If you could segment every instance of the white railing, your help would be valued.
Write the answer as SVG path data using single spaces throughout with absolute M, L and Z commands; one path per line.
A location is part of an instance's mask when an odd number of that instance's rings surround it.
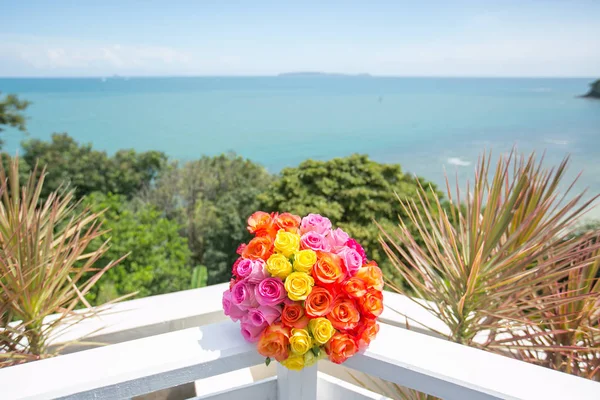
M 193 310 L 201 310 L 212 319 L 225 319 L 220 310 L 220 294 L 224 287 L 213 287 L 122 303 L 102 320 L 91 321 L 77 328 L 79 332 L 103 327 L 97 326 L 110 320 L 114 323 L 95 333 L 115 344 L 12 367 L 0 370 L 0 399 L 114 399 L 129 398 L 195 381 L 202 399 L 344 399 L 377 399 L 383 396 L 318 372 L 315 366 L 298 373 L 278 366 L 277 376 L 255 381 L 239 382 L 230 378 L 220 392 L 215 388 L 211 377 L 261 364 L 263 360 L 254 347 L 243 340 L 237 324 L 227 320 L 190 328 L 186 324 L 200 324 L 199 315 Z M 365 353 L 352 357 L 343 365 L 354 370 L 446 399 L 598 399 L 600 391 L 598 383 L 460 345 L 384 323 L 377 337 Z M 386 294 L 385 303 L 403 307 L 396 295 Z M 321 370 L 333 365 L 322 360 L 319 366 Z M 75 337 L 76 332 L 71 331 L 63 339 Z M 186 304 L 192 297 L 198 300 L 196 304 Z M 176 303 L 184 300 L 186 305 Z M 394 323 L 393 317 L 386 320 Z M 180 305 L 183 309 L 173 310 Z

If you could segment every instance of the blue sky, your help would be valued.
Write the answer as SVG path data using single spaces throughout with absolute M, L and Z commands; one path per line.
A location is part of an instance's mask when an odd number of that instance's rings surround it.
M 406 76 L 580 76 L 591 77 L 600 75 L 600 0 L 540 0 L 350 1 L 236 1 L 232 0 L 164 1 L 105 0 L 65 1 L 0 0 L 0 76 L 100 76 L 116 74 L 134 76 L 160 75 L 269 75 L 291 71 L 319 71 Z

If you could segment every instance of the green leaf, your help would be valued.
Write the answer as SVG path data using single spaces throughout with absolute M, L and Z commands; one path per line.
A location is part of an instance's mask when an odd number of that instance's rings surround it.
M 270 357 L 266 357 L 265 360 L 265 365 L 268 366 L 270 366 L 268 365 L 272 362 L 271 361 Z

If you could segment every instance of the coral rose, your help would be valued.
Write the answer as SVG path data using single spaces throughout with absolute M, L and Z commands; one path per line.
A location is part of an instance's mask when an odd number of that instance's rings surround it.
M 331 322 L 334 328 L 341 330 L 350 330 L 355 328 L 358 324 L 360 320 L 360 312 L 355 303 L 354 300 L 344 296 L 338 296 L 334 301 L 332 305 L 331 312 L 326 316 Z
M 377 265 L 375 261 L 371 261 L 363 266 L 357 271 L 356 277 L 360 278 L 367 284 L 368 288 L 372 288 L 376 290 L 383 290 L 384 284 L 383 277 L 382 273 L 380 269 Z
M 277 229 L 274 223 L 276 216 L 275 214 L 270 214 L 261 211 L 257 211 L 250 216 L 247 221 L 248 225 L 247 229 L 249 233 L 254 234 L 259 237 L 262 236 L 269 236 L 273 237 L 276 233 Z
M 363 319 L 361 323 L 356 329 L 353 335 L 356 342 L 357 342 L 359 349 L 363 349 L 367 347 L 375 337 L 379 330 L 379 326 L 375 319 Z
M 261 259 L 265 261 L 269 258 L 273 251 L 273 245 L 272 240 L 268 237 L 254 237 L 248 244 L 244 249 L 242 253 L 243 258 L 252 259 Z
M 367 291 L 366 295 L 360 298 L 359 302 L 361 310 L 367 317 L 374 318 L 379 316 L 383 311 L 383 296 L 381 291 L 371 289 Z
M 329 356 L 330 361 L 337 364 L 341 364 L 358 351 L 358 347 L 354 339 L 349 335 L 345 333 L 337 332 L 325 346 L 326 351 Z
M 275 218 L 275 224 L 279 229 L 283 229 L 288 232 L 297 233 L 301 222 L 301 218 L 299 216 L 288 213 L 282 213 Z
M 318 259 L 317 263 L 313 267 L 312 274 L 316 282 L 324 286 L 332 285 L 338 283 L 343 279 L 344 275 L 341 258 L 335 254 L 323 252 L 317 253 Z
M 363 296 L 367 293 L 366 285 L 363 280 L 356 277 L 351 277 L 353 278 L 348 279 L 341 284 L 342 291 L 352 298 L 359 298 Z
M 287 326 L 300 329 L 304 328 L 309 324 L 309 318 L 305 314 L 304 308 L 300 304 L 296 303 L 291 303 L 284 306 L 281 317 L 282 323 Z
M 265 357 L 270 357 L 275 359 L 280 362 L 284 361 L 288 357 L 289 353 L 288 349 L 290 333 L 290 329 L 278 323 L 267 327 L 260 336 L 257 345 L 257 351 Z
M 333 296 L 330 291 L 323 287 L 316 286 L 306 298 L 304 306 L 306 310 L 306 314 L 311 317 L 319 317 L 327 315 L 330 311 L 333 300 Z

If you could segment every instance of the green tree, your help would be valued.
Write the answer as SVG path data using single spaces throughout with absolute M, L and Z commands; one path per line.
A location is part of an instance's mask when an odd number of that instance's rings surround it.
M 311 213 L 318 213 L 329 218 L 334 225 L 341 228 L 358 241 L 365 249 L 369 258 L 377 261 L 388 274 L 394 273 L 379 243 L 379 231 L 374 221 L 386 227 L 393 226 L 397 223 L 399 217 L 408 220 L 405 210 L 398 203 L 396 194 L 402 199 L 416 199 L 418 195 L 418 184 L 416 179 L 403 173 L 399 164 L 383 164 L 370 160 L 366 155 L 354 155 L 344 158 L 336 158 L 329 161 L 320 161 L 308 160 L 295 167 L 282 170 L 280 179 L 274 181 L 264 193 L 258 197 L 264 211 L 291 212 L 301 216 Z M 431 184 L 419 178 L 420 183 L 426 187 Z M 433 201 L 433 195 L 429 194 L 429 199 Z
M 240 243 L 250 239 L 246 229 L 246 221 L 248 216 L 258 209 L 257 196 L 265 189 L 273 178 L 262 166 L 234 154 L 224 154 L 213 157 L 205 156 L 198 160 L 185 163 L 181 166 L 175 163 L 163 171 L 153 187 L 144 195 L 144 199 L 164 212 L 167 217 L 175 219 L 183 226 L 182 235 L 186 237 L 193 255 L 193 265 L 206 265 L 208 269 L 208 283 L 212 284 L 227 281 L 230 276 L 231 266 L 237 257 L 235 252 Z
M 68 184 L 74 188 L 76 197 L 80 198 L 94 192 L 110 193 L 122 195 L 130 199 L 142 189 L 149 185 L 166 163 L 166 157 L 162 152 L 153 151 L 138 153 L 132 150 L 120 150 L 114 156 L 110 157 L 105 152 L 94 150 L 90 144 L 80 144 L 67 134 L 53 134 L 51 142 L 34 139 L 29 140 L 22 143 L 24 161 L 31 167 L 37 163 L 48 168 L 45 187 L 41 197 L 45 197 L 62 185 Z
M 23 112 L 30 104 L 30 102 L 19 99 L 16 95 L 8 94 L 4 98 L 0 98 L 0 133 L 4 130 L 6 126 L 17 128 L 22 131 L 26 131 L 26 120 Z M 0 148 L 3 142 L 0 138 Z
M 188 289 L 191 281 L 192 269 L 190 262 L 191 253 L 187 245 L 187 240 L 179 235 L 179 224 L 162 216 L 160 211 L 148 204 L 130 204 L 124 196 L 95 193 L 85 199 L 83 205 L 90 207 L 93 212 L 105 211 L 101 217 L 106 232 L 101 239 L 111 238 L 111 247 L 97 263 L 101 267 L 105 262 L 125 254 L 129 254 L 118 266 L 108 271 L 102 278 L 89 297 L 95 304 L 137 291 L 137 297 L 142 297 Z M 95 245 L 101 245 L 98 241 Z

